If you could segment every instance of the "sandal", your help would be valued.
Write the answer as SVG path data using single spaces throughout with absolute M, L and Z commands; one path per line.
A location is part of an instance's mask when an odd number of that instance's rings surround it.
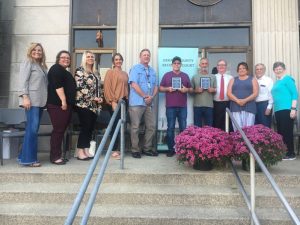
M 120 152 L 116 151 L 114 152 L 113 152 L 111 156 L 112 156 L 112 158 L 116 160 L 120 160 Z
M 34 162 L 36 163 L 32 163 L 25 166 L 32 167 L 41 167 L 41 163 L 38 162 Z
M 59 160 L 53 161 L 50 163 L 57 165 L 65 165 L 66 163 L 64 160 L 60 159 Z

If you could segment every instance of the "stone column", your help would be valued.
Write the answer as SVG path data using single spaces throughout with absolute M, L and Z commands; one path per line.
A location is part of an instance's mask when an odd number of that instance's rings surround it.
M 295 78 L 297 86 L 299 87 L 299 35 L 298 12 L 298 0 L 252 0 L 252 9 L 253 13 L 252 17 L 253 23 L 253 59 L 254 65 L 261 62 L 265 64 L 267 68 L 267 74 L 274 78 L 272 66 L 275 61 L 283 61 L 287 67 L 287 72 L 291 74 Z
M 125 0 L 118 0 L 118 4 L 117 47 L 117 51 L 121 53 L 124 57 L 123 69 L 128 72 L 131 67 L 135 64 L 139 62 L 139 53 L 141 49 L 145 48 L 149 48 L 151 52 L 151 60 L 150 64 L 157 70 L 157 58 L 159 35 L 159 0 Z

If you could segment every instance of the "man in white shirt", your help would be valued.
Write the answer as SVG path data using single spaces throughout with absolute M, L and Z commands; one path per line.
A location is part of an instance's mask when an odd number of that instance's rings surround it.
M 223 130 L 225 130 L 225 120 L 226 110 L 227 106 L 229 109 L 229 100 L 226 93 L 227 93 L 227 88 L 229 81 L 234 77 L 230 76 L 232 75 L 226 74 L 227 68 L 227 62 L 223 59 L 222 59 L 217 62 L 217 68 L 218 72 L 216 75 L 216 82 L 217 86 L 216 88 L 216 92 L 214 96 L 214 117 L 213 119 L 214 123 L 214 127 L 219 128 Z
M 255 124 L 262 124 L 270 128 L 271 128 L 272 117 L 272 113 L 273 99 L 271 94 L 271 90 L 273 86 L 273 80 L 269 77 L 266 76 L 265 73 L 266 68 L 264 64 L 260 63 L 259 63 L 255 65 L 255 75 L 259 85 L 259 93 L 256 99 L 257 112 L 255 118 Z

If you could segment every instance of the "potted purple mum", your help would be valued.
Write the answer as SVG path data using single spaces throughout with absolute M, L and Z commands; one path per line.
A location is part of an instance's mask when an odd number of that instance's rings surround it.
M 287 150 L 286 146 L 283 141 L 282 136 L 277 133 L 271 129 L 260 124 L 243 128 L 243 130 L 257 152 L 261 159 L 264 163 L 266 167 L 269 167 L 276 164 L 285 156 Z M 233 140 L 235 160 L 242 160 L 243 165 L 243 169 L 249 170 L 250 159 L 249 156 L 249 151 L 240 134 L 236 131 L 231 133 L 232 138 Z
M 175 141 L 175 149 L 177 160 L 181 163 L 185 163 L 192 166 L 196 169 L 211 170 L 214 163 L 218 163 L 221 161 L 225 161 L 232 157 L 233 147 L 231 138 L 229 134 L 222 130 L 215 128 L 207 126 L 203 127 L 190 126 L 178 135 L 176 136 Z

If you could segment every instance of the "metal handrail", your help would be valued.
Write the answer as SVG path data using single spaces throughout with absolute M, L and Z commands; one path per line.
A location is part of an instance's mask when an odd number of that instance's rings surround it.
M 292 220 L 296 225 L 300 225 L 299 219 L 287 201 L 282 192 L 276 183 L 274 179 L 266 167 L 253 147 L 251 143 L 232 115 L 232 114 L 228 108 L 226 108 L 226 118 L 227 130 L 229 121 L 228 115 L 232 121 L 234 125 L 240 133 L 242 137 L 250 152 L 250 176 L 251 181 L 250 185 L 251 193 L 251 201 L 249 201 L 249 198 L 245 191 L 245 190 L 236 170 L 231 162 L 232 167 L 235 175 L 237 179 L 244 198 L 251 213 L 252 221 L 256 224 L 260 224 L 255 213 L 255 178 L 254 180 L 255 174 L 255 160 L 260 167 L 262 171 L 265 175 L 270 183 L 276 194 L 279 198 L 288 212 Z
M 102 181 L 110 156 L 113 146 L 118 134 L 119 130 L 121 130 L 120 140 L 121 148 L 121 153 L 120 168 L 123 169 L 124 167 L 124 146 L 125 142 L 124 137 L 124 132 L 125 128 L 124 128 L 126 120 L 125 113 L 125 100 L 120 100 L 113 114 L 99 146 L 82 184 L 78 193 L 75 199 L 71 209 L 65 222 L 65 225 L 69 225 L 73 224 L 75 218 L 83 198 L 85 194 L 96 167 L 109 136 L 114 122 L 121 107 L 121 117 L 115 130 L 107 152 L 99 173 L 94 187 L 89 199 L 81 224 L 86 224 L 98 191 Z

